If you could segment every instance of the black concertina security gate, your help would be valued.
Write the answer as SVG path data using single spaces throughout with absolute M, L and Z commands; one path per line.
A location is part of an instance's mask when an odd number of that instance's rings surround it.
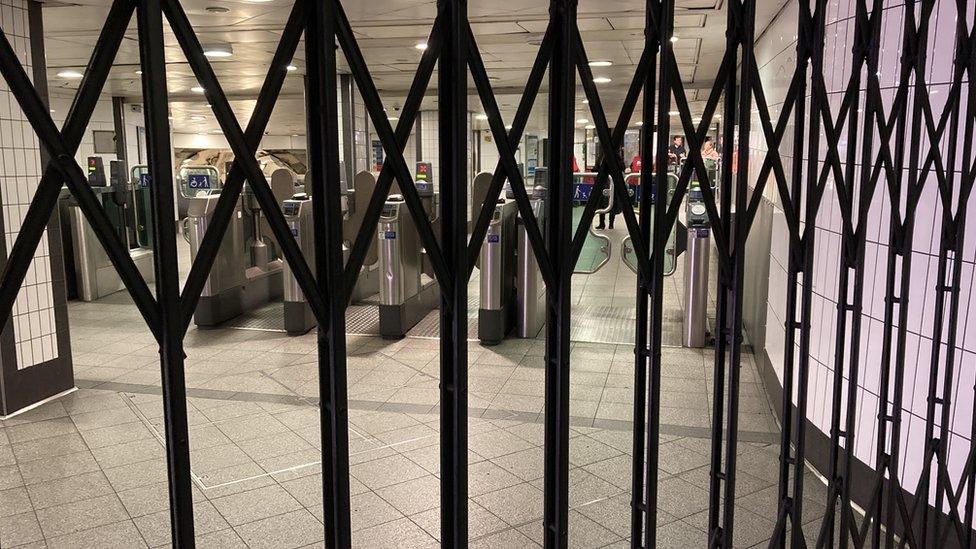
M 719 258 L 708 546 L 733 547 L 745 245 L 769 177 L 774 179 L 788 228 L 789 248 L 778 510 L 770 547 L 806 547 L 809 537 L 820 547 L 940 547 L 947 542 L 973 547 L 976 446 L 971 446 L 960 479 L 948 475 L 946 434 L 950 416 L 967 207 L 976 176 L 973 142 L 976 113 L 976 29 L 965 0 L 954 0 L 958 13 L 951 87 L 943 112 L 933 112 L 925 80 L 927 40 L 936 0 L 906 1 L 898 88 L 886 113 L 878 75 L 883 0 L 857 1 L 850 79 L 837 112 L 832 112 L 823 76 L 826 0 L 798 0 L 796 67 L 779 116 L 771 119 L 754 54 L 756 0 L 728 0 L 725 54 L 699 123 L 694 122 L 671 48 L 675 0 L 647 0 L 644 49 L 615 126 L 606 119 L 576 23 L 576 0 L 550 0 L 550 20 L 510 130 L 506 130 L 468 19 L 466 0 L 437 0 L 438 14 L 396 127 L 392 128 L 340 0 L 295 1 L 247 128 L 241 128 L 178 0 L 114 0 L 64 127 L 59 132 L 5 35 L 0 35 L 0 70 L 50 158 L 0 281 L 0 316 L 7 319 L 63 183 L 68 185 L 160 346 L 173 544 L 194 547 L 183 339 L 245 180 L 249 182 L 317 320 L 326 547 L 351 546 L 346 378 L 345 310 L 393 179 L 398 180 L 441 288 L 441 542 L 446 548 L 467 546 L 467 284 L 503 183 L 509 180 L 546 284 L 544 538 L 547 549 L 568 546 L 570 279 L 598 201 L 589 201 L 574 235 L 571 220 L 573 134 L 577 73 L 590 107 L 603 155 L 594 193 L 612 184 L 638 257 L 631 546 L 656 547 L 664 246 L 693 176 L 700 180 Z M 74 157 L 134 10 L 138 23 L 154 221 L 156 296 L 151 293 L 105 216 Z M 162 18 L 166 17 L 236 157 L 181 295 L 176 250 Z M 817 532 L 804 532 L 803 513 L 815 221 L 828 181 L 836 187 L 843 223 L 838 312 L 825 515 Z M 925 465 L 918 487 L 899 487 L 898 476 L 911 253 L 916 208 L 923 193 L 939 193 L 942 209 L 934 339 L 949 344 L 933 346 L 925 431 Z M 865 273 L 866 224 L 875 191 L 888 192 L 891 206 L 883 353 L 880 377 L 882 399 L 871 494 L 863 515 L 855 514 L 850 490 L 857 386 L 843 379 L 857 379 Z M 308 147 L 316 234 L 314 267 L 305 263 L 254 156 L 302 34 L 306 37 Z M 438 72 L 440 168 L 443 181 L 466 180 L 467 74 L 471 73 L 501 157 L 469 240 L 465 237 L 467 199 L 464 185 L 441 187 L 441 235 L 427 221 L 402 152 L 436 65 Z M 387 156 L 346 265 L 341 250 L 336 41 L 346 59 Z M 534 215 L 514 155 L 547 69 L 549 77 L 549 221 L 544 235 Z M 640 97 L 643 102 L 642 179 L 657 190 L 641 193 L 639 217 L 627 197 L 622 164 L 616 154 Z M 721 198 L 715 197 L 699 150 L 720 102 L 726 122 L 723 135 L 724 158 L 739 154 L 737 174 L 726 161 L 720 174 Z M 651 140 L 672 133 L 670 111 L 676 110 L 690 150 L 671 201 L 650 199 L 667 196 L 667 139 Z M 749 144 L 754 107 L 769 151 L 749 195 Z M 793 151 L 808 151 L 787 170 L 778 151 L 791 124 Z M 950 508 L 947 515 L 925 504 L 933 497 Z

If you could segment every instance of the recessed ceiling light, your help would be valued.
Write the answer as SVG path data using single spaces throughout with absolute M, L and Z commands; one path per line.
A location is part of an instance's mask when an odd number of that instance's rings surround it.
M 415 43 L 414 48 L 420 51 L 424 51 L 428 49 L 428 44 L 425 42 L 420 42 L 416 44 Z
M 680 114 L 679 111 L 669 111 L 668 115 L 669 114 L 671 116 L 677 116 Z
M 206 117 L 201 115 L 193 115 L 188 118 L 192 121 L 202 121 L 206 119 Z
M 233 50 L 231 44 L 212 44 L 203 46 L 205 56 L 212 58 L 225 58 L 233 55 Z
M 83 77 L 83 74 L 77 71 L 73 70 L 64 70 L 57 73 L 57 77 L 72 79 L 79 79 Z
M 576 122 L 578 124 L 585 124 L 589 123 L 589 120 L 585 118 L 579 118 L 581 119 L 577 119 Z
M 589 62 L 589 66 L 594 67 L 608 67 L 613 65 L 612 61 L 606 60 L 596 60 Z
M 190 88 L 190 91 L 194 93 L 204 93 L 204 88 L 199 86 L 195 86 Z
M 395 116 L 390 116 L 392 117 L 388 117 L 388 120 L 393 121 L 397 121 L 399 118 Z
M 505 128 L 506 130 L 510 130 L 512 129 L 512 125 L 508 124 L 510 125 L 506 125 Z
M 477 114 L 475 118 L 482 121 L 488 120 L 488 116 L 485 114 Z
M 135 72 L 136 75 L 142 75 L 143 73 L 144 72 L 140 69 L 137 69 Z
M 679 39 L 679 37 L 677 36 L 673 36 L 670 38 L 670 42 L 673 43 L 677 42 Z
M 582 104 L 589 104 L 589 100 L 587 99 L 583 99 L 582 102 Z
M 612 79 L 608 77 L 595 77 L 593 80 L 594 83 L 599 84 L 609 83 L 612 82 Z
M 644 122 L 642 121 L 638 121 L 634 124 L 636 124 L 636 126 L 642 126 Z
M 595 125 L 589 125 L 585 126 L 585 129 L 590 130 L 595 129 Z
M 286 66 L 286 70 L 290 72 L 292 71 L 296 71 L 298 69 L 297 66 L 291 64 Z
M 50 113 L 53 114 L 56 112 L 54 109 L 50 109 Z

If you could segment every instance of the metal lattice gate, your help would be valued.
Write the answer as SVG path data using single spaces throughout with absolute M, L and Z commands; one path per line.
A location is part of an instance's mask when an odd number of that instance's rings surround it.
M 950 544 L 972 548 L 976 473 L 976 419 L 961 463 L 950 464 L 947 441 L 958 403 L 972 404 L 973 388 L 952 385 L 962 362 L 958 352 L 968 208 L 976 173 L 973 143 L 976 111 L 976 14 L 968 0 L 908 0 L 896 19 L 882 0 L 854 2 L 849 81 L 837 102 L 824 83 L 827 0 L 798 0 L 794 74 L 776 117 L 769 108 L 755 54 L 757 0 L 728 0 L 726 50 L 700 120 L 693 117 L 672 46 L 677 1 L 647 0 L 643 52 L 614 126 L 605 114 L 577 23 L 575 0 L 551 0 L 549 23 L 510 129 L 504 123 L 462 0 L 437 0 L 438 13 L 397 125 L 392 128 L 340 0 L 295 2 L 249 123 L 241 128 L 181 4 L 175 0 L 114 0 L 65 126 L 59 132 L 5 34 L 0 37 L 0 71 L 51 158 L 5 267 L 0 288 L 0 315 L 8 318 L 63 182 L 74 195 L 161 348 L 172 538 L 178 547 L 194 547 L 183 338 L 246 178 L 249 182 L 317 319 L 326 546 L 351 546 L 345 311 L 385 200 L 395 178 L 415 219 L 426 219 L 402 151 L 437 67 L 441 174 L 445 181 L 466 179 L 467 77 L 471 73 L 501 157 L 469 240 L 463 229 L 469 202 L 463 186 L 442 188 L 440 235 L 425 221 L 417 226 L 441 290 L 440 342 L 441 544 L 460 548 L 468 545 L 467 394 L 468 281 L 502 185 L 509 180 L 547 287 L 545 382 L 545 547 L 568 547 L 569 419 L 571 275 L 598 203 L 590 200 L 578 228 L 571 227 L 573 121 L 577 82 L 589 103 L 603 156 L 594 193 L 612 185 L 638 257 L 636 298 L 631 546 L 656 547 L 659 475 L 664 245 L 694 176 L 700 183 L 719 258 L 708 525 L 710 547 L 732 547 L 735 531 L 740 371 L 747 239 L 764 196 L 776 195 L 784 216 L 789 244 L 781 408 L 782 418 L 777 518 L 770 547 L 939 547 Z M 155 224 L 156 296 L 140 276 L 73 159 L 134 11 L 137 17 Z M 165 17 L 207 97 L 236 158 L 182 295 L 176 271 L 172 176 L 163 35 Z M 307 119 L 314 216 L 324 228 L 317 236 L 314 266 L 305 263 L 254 155 L 302 35 L 308 64 Z M 812 338 L 824 327 L 811 324 L 818 225 L 828 187 L 837 196 L 842 242 L 837 266 L 839 281 L 830 398 L 825 512 L 819 526 L 804 519 Z M 905 369 L 917 207 L 922 196 L 937 196 L 940 208 L 932 350 L 927 362 L 922 471 L 917 486 L 903 486 Z M 346 265 L 342 265 L 336 56 L 342 50 L 387 157 Z M 852 495 L 860 391 L 864 325 L 866 224 L 883 201 L 889 226 L 884 299 L 879 395 L 869 497 L 858 506 Z M 546 231 L 534 218 L 523 178 L 514 156 L 547 73 L 550 187 Z M 639 216 L 627 197 L 623 165 L 615 153 L 638 105 L 642 100 L 643 137 L 641 177 L 662 197 L 667 196 L 667 139 L 673 128 L 687 135 L 690 153 L 670 202 L 642 192 Z M 926 81 L 932 16 L 937 6 L 956 12 L 951 82 L 941 110 L 934 106 Z M 881 30 L 890 17 L 904 27 L 896 88 L 883 90 L 880 81 Z M 726 122 L 722 136 L 724 162 L 715 196 L 700 147 L 718 111 Z M 761 163 L 750 164 L 753 135 L 762 138 L 768 150 Z M 787 139 L 795 157 L 783 158 Z

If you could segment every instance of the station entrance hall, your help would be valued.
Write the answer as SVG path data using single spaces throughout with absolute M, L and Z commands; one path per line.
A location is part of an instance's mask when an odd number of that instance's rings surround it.
M 488 549 L 976 549 L 976 213 L 976 5 L 970 0 L 159 0 L 0 0 L 0 444 L 0 546 L 4 549 L 350 549 L 481 548 Z

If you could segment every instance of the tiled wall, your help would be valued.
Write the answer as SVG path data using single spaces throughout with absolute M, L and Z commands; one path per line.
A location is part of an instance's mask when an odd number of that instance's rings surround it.
M 935 176 L 929 176 L 919 205 L 913 247 L 902 430 L 900 474 L 903 486 L 913 493 L 923 468 L 924 422 L 931 360 L 941 216 L 942 212 Z M 854 455 L 865 464 L 874 464 L 879 401 L 894 398 L 894 394 L 879 395 L 883 335 L 890 205 L 885 180 L 882 176 L 866 219 L 867 243 L 864 268 L 866 273 L 857 388 L 857 428 L 854 434 Z M 834 372 L 841 236 L 841 217 L 836 187 L 830 179 L 816 223 L 816 236 L 813 287 L 811 358 L 807 418 L 819 429 L 829 436 L 831 417 L 831 394 Z M 949 471 L 954 483 L 958 482 L 970 444 L 974 382 L 976 378 L 976 305 L 969 306 L 973 300 L 974 246 L 976 239 L 976 216 L 970 215 L 961 292 L 952 413 L 949 441 Z M 788 232 L 773 178 L 764 192 L 774 208 L 766 330 L 766 352 L 781 381 L 783 373 L 785 339 Z M 797 3 L 791 1 L 756 44 L 762 80 L 775 122 L 789 85 L 795 63 Z M 832 116 L 836 118 L 851 72 L 855 0 L 830 0 L 827 18 L 824 75 Z M 929 32 L 929 65 L 926 76 L 934 114 L 940 117 L 948 94 L 953 59 L 956 13 L 954 0 L 938 0 Z M 899 72 L 904 18 L 903 2 L 884 2 L 880 75 L 885 114 L 890 113 Z M 750 171 L 755 178 L 767 148 L 754 110 Z M 790 127 L 780 149 L 788 175 L 791 169 L 793 148 Z M 840 155 L 844 162 L 847 132 L 841 135 Z M 947 131 L 940 148 L 946 155 L 949 140 Z M 922 155 L 928 151 L 928 140 L 923 129 Z M 972 21 L 973 2 L 968 3 L 967 21 Z M 824 157 L 827 142 L 822 137 L 820 159 Z M 955 165 L 957 188 L 961 161 Z M 968 207 L 976 208 L 976 199 Z M 848 327 L 848 350 L 851 335 Z
M 10 91 L 5 81 L 0 81 L 0 154 L 2 158 L 2 171 L 0 175 L 6 248 L 12 247 L 40 179 L 42 169 L 40 161 L 38 140 Z M 34 260 L 31 264 L 13 310 L 14 338 L 18 369 L 25 369 L 57 358 L 58 354 L 52 281 L 52 272 L 48 236 L 46 230 Z M 32 70 L 27 5 L 25 0 L 3 0 L 0 4 L 0 23 L 29 74 Z
M 439 152 L 438 111 L 434 110 L 420 111 L 420 121 L 421 135 L 419 136 L 421 156 L 417 161 L 431 162 L 433 170 L 435 191 L 439 191 L 441 183 L 439 179 L 439 168 L 438 164 Z M 478 131 L 468 130 L 467 135 L 467 145 L 468 157 L 467 161 L 468 181 L 466 182 L 469 196 L 471 191 L 471 183 L 475 175 L 479 172 L 474 155 L 476 138 L 480 139 Z M 409 142 L 405 154 L 409 166 L 413 169 L 413 165 L 410 161 L 411 148 L 416 146 Z M 486 148 L 497 147 L 492 143 L 482 143 L 482 152 Z M 467 124 L 470 129 L 473 124 L 473 118 L 469 112 Z

